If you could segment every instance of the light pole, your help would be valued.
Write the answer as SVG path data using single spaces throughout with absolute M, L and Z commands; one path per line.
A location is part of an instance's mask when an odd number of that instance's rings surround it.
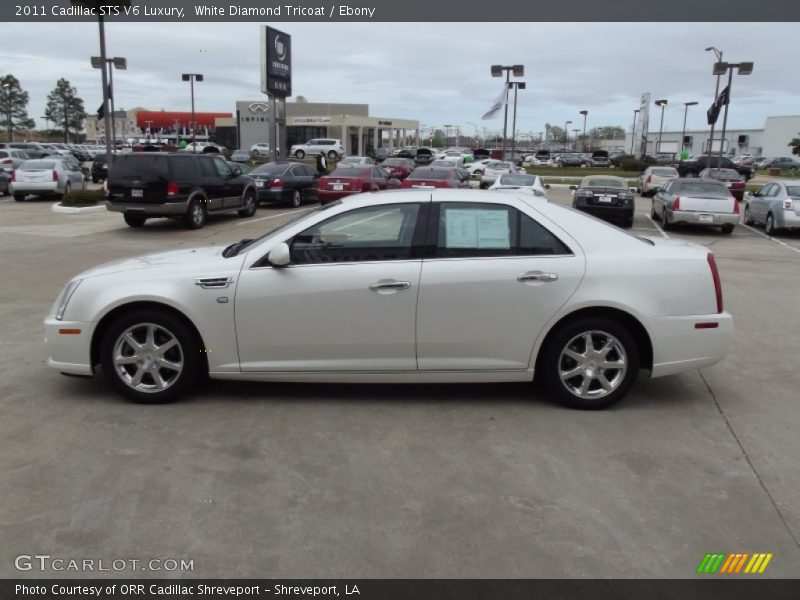
M 576 152 L 577 151 L 577 147 L 578 133 L 582 130 L 578 128 L 573 128 L 572 130 L 575 135 L 574 138 L 574 143 L 573 148 Z
M 637 117 L 640 111 L 640 109 L 634 109 L 634 117 L 632 130 L 631 153 L 632 157 L 634 154 L 635 135 L 636 129 L 636 125 Z
M 477 124 L 467 121 L 466 123 L 469 125 L 473 126 L 473 127 L 475 131 L 475 139 L 474 143 L 477 147 L 478 146 L 480 141 L 479 136 L 479 130 Z
M 1 85 L 4 89 L 4 92 L 6 96 L 7 124 L 7 139 L 10 143 L 14 141 L 13 134 L 12 120 L 11 116 L 10 95 L 10 91 L 11 85 L 9 82 L 5 82 Z
M 718 163 L 720 165 L 723 153 L 728 113 L 728 107 L 730 102 L 732 82 L 733 70 L 736 69 L 739 75 L 751 75 L 755 63 L 751 62 L 730 63 L 722 62 L 717 62 L 714 66 L 714 74 L 719 76 L 723 74 L 727 71 L 728 73 L 727 97 L 725 100 L 725 107 Z
M 715 128 L 715 123 L 710 124 L 710 134 L 708 152 L 708 166 L 711 167 L 710 163 L 711 159 Z M 712 46 L 705 48 L 705 52 L 711 51 L 714 53 L 717 63 L 722 62 L 723 52 Z M 715 103 L 718 97 L 721 74 L 717 74 L 714 98 Z
M 115 108 L 114 105 L 113 80 L 113 71 L 115 67 L 118 70 L 127 70 L 127 59 L 122 57 L 106 58 L 94 56 L 90 58 L 92 68 L 100 69 L 108 68 L 108 76 L 109 86 L 107 95 L 110 101 L 111 107 L 111 124 L 112 140 L 115 148 L 116 146 Z
M 586 143 L 586 124 L 587 120 L 588 110 L 582 110 L 578 113 L 583 116 L 583 120 L 582 149 L 585 153 L 586 147 L 585 149 Z M 576 149 L 577 151 L 577 146 Z
M 568 145 L 569 138 L 568 137 L 568 125 L 572 124 L 571 120 L 565 122 L 564 133 L 565 134 L 564 143 L 565 144 L 564 148 L 566 151 L 566 149 Z
M 443 127 L 445 131 L 445 141 L 444 145 L 445 147 L 449 147 L 449 143 L 450 133 L 452 126 L 453 125 L 448 124 L 444 124 Z
M 520 82 L 516 81 L 510 83 L 514 88 L 514 105 L 513 112 L 512 131 L 511 154 L 511 160 L 514 161 L 514 155 L 516 144 L 516 123 L 517 101 L 517 89 L 526 89 L 526 82 Z
M 656 149 L 655 154 L 659 154 L 662 143 L 663 122 L 664 116 L 664 108 L 668 103 L 668 99 L 661 99 L 655 101 L 655 105 L 661 108 L 661 112 L 659 132 L 658 140 Z
M 194 90 L 194 81 L 201 82 L 203 81 L 203 75 L 198 73 L 184 73 L 181 80 L 190 82 L 191 94 L 191 103 L 192 125 L 192 152 L 196 152 L 196 147 L 195 143 L 196 139 L 196 124 L 195 113 Z
M 683 123 L 683 127 L 681 139 L 681 154 L 685 148 L 685 138 L 686 126 L 688 111 L 688 106 L 693 106 L 699 104 L 695 100 L 690 102 L 684 102 L 685 111 Z
M 490 69 L 491 75 L 493 77 L 501 77 L 504 71 L 506 74 L 506 101 L 504 104 L 504 122 L 502 148 L 503 158 L 505 153 L 507 133 L 508 100 L 507 96 L 510 82 L 510 76 L 513 72 L 514 77 L 520 77 L 524 76 L 524 65 L 514 65 L 510 66 L 492 65 Z

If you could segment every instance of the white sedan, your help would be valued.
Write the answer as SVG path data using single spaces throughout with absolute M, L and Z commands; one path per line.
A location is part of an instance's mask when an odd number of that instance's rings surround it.
M 45 321 L 48 365 L 67 375 L 92 376 L 98 364 L 116 390 L 136 401 L 150 403 L 169 401 L 189 391 L 204 375 L 227 380 L 374 383 L 424 383 L 525 382 L 539 376 L 554 396 L 573 408 L 599 409 L 617 402 L 633 387 L 641 368 L 655 377 L 711 366 L 727 354 L 733 319 L 723 309 L 720 281 L 712 252 L 688 242 L 637 237 L 566 207 L 539 201 L 529 196 L 472 190 L 423 189 L 358 194 L 329 204 L 259 238 L 229 245 L 177 250 L 120 260 L 85 271 L 68 282 Z
M 547 191 L 551 185 L 542 183 L 541 178 L 537 175 L 520 174 L 501 174 L 488 189 L 492 191 L 519 193 L 525 193 L 536 197 L 547 198 Z

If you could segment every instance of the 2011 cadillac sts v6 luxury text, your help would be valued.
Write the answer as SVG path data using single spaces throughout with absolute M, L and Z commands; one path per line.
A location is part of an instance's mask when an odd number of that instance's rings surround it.
M 86 271 L 67 283 L 45 322 L 49 365 L 66 374 L 92 376 L 98 364 L 117 391 L 138 402 L 165 402 L 185 393 L 205 375 L 218 379 L 273 381 L 376 382 L 499 382 L 543 379 L 551 393 L 569 406 L 592 409 L 607 407 L 627 394 L 642 368 L 655 378 L 714 364 L 726 355 L 733 318 L 723 310 L 720 282 L 713 255 L 699 245 L 669 240 L 640 238 L 572 209 L 513 194 L 468 190 L 421 189 L 363 194 L 336 201 L 258 239 L 244 240 L 228 246 L 171 251 L 116 261 Z

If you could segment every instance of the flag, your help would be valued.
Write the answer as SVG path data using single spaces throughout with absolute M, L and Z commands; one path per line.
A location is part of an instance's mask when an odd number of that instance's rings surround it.
M 101 104 L 97 111 L 97 118 L 99 119 L 103 119 L 105 114 L 104 108 L 104 104 Z
M 727 85 L 720 93 L 717 98 L 708 110 L 707 113 L 707 120 L 709 125 L 715 124 L 719 116 L 722 106 L 730 104 L 730 97 L 729 88 Z
M 508 98 L 508 84 L 504 83 L 503 89 L 490 108 L 482 117 L 482 120 L 488 120 L 494 118 L 499 112 L 502 107 L 507 104 Z

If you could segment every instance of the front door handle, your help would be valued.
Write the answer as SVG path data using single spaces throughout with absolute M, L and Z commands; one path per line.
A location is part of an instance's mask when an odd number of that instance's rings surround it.
M 546 273 L 539 271 L 532 271 L 518 277 L 516 279 L 520 282 L 525 283 L 533 281 L 550 282 L 556 281 L 558 279 L 558 275 L 555 273 Z
M 368 286 L 370 290 L 379 292 L 383 290 L 398 290 L 407 289 L 411 287 L 411 283 L 407 281 L 381 280 L 375 284 Z

